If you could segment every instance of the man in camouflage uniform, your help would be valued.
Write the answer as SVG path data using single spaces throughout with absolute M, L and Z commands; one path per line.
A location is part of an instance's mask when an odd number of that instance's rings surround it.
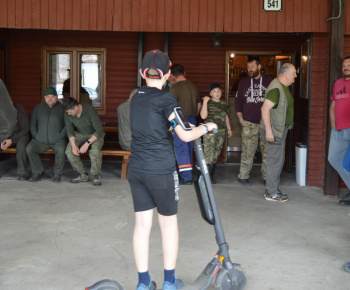
M 220 154 L 225 138 L 226 126 L 228 130 L 228 137 L 231 137 L 232 133 L 228 116 L 229 114 L 229 110 L 225 101 L 221 100 L 222 92 L 220 85 L 214 82 L 209 88 L 211 99 L 208 95 L 204 97 L 202 107 L 200 113 L 201 118 L 206 121 L 205 123 L 211 122 L 217 124 L 218 128 L 218 133 L 214 135 L 204 135 L 203 138 L 204 155 L 211 178 L 212 183 L 216 183 L 214 178 L 214 174 L 216 167 L 217 159 Z
M 90 181 L 87 171 L 82 162 L 79 156 L 89 151 L 89 155 L 91 163 L 91 173 L 93 176 L 93 185 L 101 185 L 101 181 L 100 176 L 102 164 L 102 147 L 104 143 L 104 135 L 105 135 L 102 124 L 98 115 L 94 108 L 87 104 L 80 104 L 73 98 L 69 97 L 63 102 L 63 107 L 66 112 L 65 117 L 65 121 L 69 143 L 66 149 L 66 155 L 74 170 L 78 172 L 79 176 L 69 181 L 72 183 L 77 183 Z
M 255 154 L 260 138 L 260 147 L 262 155 L 261 173 L 264 184 L 266 179 L 266 157 L 265 144 L 262 140 L 259 132 L 260 130 L 261 108 L 264 101 L 267 88 L 273 78 L 270 76 L 261 76 L 261 63 L 258 57 L 248 56 L 247 66 L 248 76 L 240 81 L 237 91 L 235 103 L 235 108 L 237 116 L 242 126 L 242 130 L 241 134 L 242 138 L 242 150 L 240 170 L 238 177 L 238 183 L 247 186 L 251 185 L 249 178 L 252 167 Z

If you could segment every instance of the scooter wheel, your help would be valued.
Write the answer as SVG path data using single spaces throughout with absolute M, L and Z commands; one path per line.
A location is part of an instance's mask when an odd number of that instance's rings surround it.
M 114 280 L 105 279 L 100 281 L 99 281 L 94 284 L 91 286 L 85 288 L 85 290 L 125 290 L 125 288 L 118 282 Z
M 245 272 L 244 271 L 241 267 L 235 265 L 234 269 L 235 277 L 234 281 L 231 281 L 228 270 L 222 268 L 217 275 L 215 282 L 215 288 L 218 290 L 243 290 L 245 287 L 247 281 Z

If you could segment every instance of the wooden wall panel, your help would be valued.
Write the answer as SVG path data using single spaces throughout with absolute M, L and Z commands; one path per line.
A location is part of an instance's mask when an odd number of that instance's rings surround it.
M 89 17 L 90 13 L 89 4 L 89 0 L 82 0 L 81 4 L 81 30 L 89 30 L 90 28 L 90 21 Z
M 346 35 L 344 39 L 344 50 L 343 54 L 345 58 L 345 56 L 350 56 L 350 35 Z
M 54 11 L 56 12 L 56 10 L 49 10 L 49 5 L 48 0 L 41 0 L 40 7 L 40 24 L 42 29 L 48 29 L 49 25 L 49 19 L 51 15 L 52 14 L 56 14 L 56 13 L 49 13 L 49 11 Z M 60 13 L 61 11 L 57 11 L 58 16 Z
M 67 30 L 72 30 L 73 28 L 73 0 L 65 0 L 64 3 L 64 24 L 64 28 Z M 103 16 L 104 15 L 101 15 L 101 20 Z M 104 4 L 104 1 L 100 1 L 103 2 Z
M 224 25 L 224 13 L 225 11 L 224 0 L 217 0 L 216 2 L 216 6 L 215 8 L 217 12 L 220 11 L 224 12 L 222 14 L 221 12 L 221 17 L 217 18 L 216 21 L 215 27 L 215 31 L 219 31 L 223 29 Z M 209 17 L 211 17 L 210 10 L 208 16 Z
M 16 13 L 16 2 L 14 1 L 8 1 L 7 10 L 8 22 L 7 24 L 9 28 L 15 28 L 16 26 L 16 19 L 15 21 Z
M 113 30 L 116 31 L 122 31 L 122 17 L 123 13 L 122 8 L 122 0 L 114 0 L 114 4 L 113 23 Z
M 166 7 L 165 8 L 165 4 L 163 0 L 156 0 L 156 4 L 158 8 L 157 7 L 156 13 L 157 11 L 157 22 L 156 31 L 162 32 L 165 31 L 165 21 L 166 21 L 164 17 L 163 17 L 165 9 L 169 9 Z
M 198 30 L 199 20 L 199 14 L 198 12 L 200 8 L 200 4 L 199 0 L 191 0 L 190 3 L 190 11 L 197 11 L 197 13 L 193 13 L 189 19 L 190 23 L 189 31 L 196 31 Z M 166 29 L 165 31 L 167 31 Z
M 242 15 L 240 9 L 237 9 L 237 7 L 241 7 L 241 0 L 233 0 L 232 13 L 233 22 L 232 23 L 232 31 L 242 31 Z
M 200 0 L 199 11 L 198 10 L 199 19 L 198 32 L 204 32 L 206 31 L 207 13 L 207 0 Z M 174 24 L 174 31 L 179 31 L 181 30 L 176 30 L 176 26 Z M 175 17 L 174 22 L 176 22 L 176 18 Z
M 232 7 L 233 5 L 232 0 L 224 0 L 224 20 L 223 27 L 224 31 L 232 31 L 233 24 L 232 13 L 233 9 Z M 190 31 L 194 31 L 196 30 L 192 30 Z
M 173 22 L 174 24 L 174 1 L 170 0 L 164 0 L 166 9 L 165 10 L 164 14 L 165 22 L 165 31 L 173 31 L 174 29 Z M 195 1 L 197 0 L 193 0 Z
M 12 2 L 15 2 L 16 11 L 15 20 L 15 26 L 19 28 L 23 28 L 23 18 L 24 14 L 23 9 L 24 9 L 23 4 L 23 0 L 16 0 Z
M 57 15 L 58 14 L 54 13 L 48 18 L 49 20 L 49 29 L 57 29 Z M 49 2 L 48 11 L 56 11 L 57 9 L 57 0 L 50 0 Z M 76 27 L 81 27 L 79 22 L 79 26 Z M 78 8 L 78 6 L 74 7 L 77 8 Z M 78 1 L 80 0 L 75 0 Z M 80 9 L 80 6 L 79 7 Z
M 81 5 L 81 0 L 75 0 L 73 1 L 72 12 L 72 29 L 77 31 L 81 24 L 81 13 L 80 9 Z
M 263 12 L 263 0 L 60 0 L 0 0 L 2 5 L 5 9 L 1 11 L 0 28 L 22 28 L 45 29 L 107 31 L 109 30 L 118 31 L 171 32 L 225 32 L 229 33 L 252 32 L 327 32 L 329 28 L 329 23 L 325 23 L 325 19 L 330 17 L 330 0 L 283 0 L 283 12 Z M 345 17 L 346 21 L 346 33 L 350 35 L 350 22 L 349 17 Z M 350 14 L 350 5 L 346 4 L 345 14 Z M 56 13 L 47 13 L 54 10 Z
M 122 6 L 122 30 L 125 31 L 130 31 L 132 26 L 132 22 L 133 18 L 132 13 L 132 6 L 131 1 L 123 1 Z
M 32 18 L 32 28 L 41 28 L 41 14 L 45 13 L 43 12 L 45 11 L 41 12 L 41 1 L 39 0 L 32 0 L 32 14 L 31 12 Z M 56 7 L 55 10 L 51 10 L 54 11 L 56 11 Z M 24 0 L 27 1 L 29 0 Z M 55 15 L 54 17 L 56 17 Z
M 148 27 L 147 31 L 157 31 L 157 8 L 158 10 L 157 4 L 157 0 L 148 0 L 148 16 L 146 16 L 148 25 Z
M 113 0 L 106 0 L 106 31 L 112 31 L 113 27 L 113 10 L 114 12 Z
M 88 14 L 89 20 L 89 30 L 97 30 L 97 2 L 95 1 L 90 1 L 89 10 L 89 16 Z
M 241 2 L 241 11 L 240 11 L 242 15 L 242 32 L 250 32 L 251 30 L 250 24 L 252 20 L 253 21 L 254 21 L 250 14 L 251 5 L 250 0 L 245 0 Z M 242 14 L 243 10 L 246 13 Z M 238 7 L 234 8 L 237 9 L 237 8 Z
M 1 6 L 0 13 L 0 27 L 7 27 L 8 25 L 8 9 L 7 0 L 0 0 L 0 8 Z
M 65 12 L 65 1 L 59 0 L 57 0 L 57 4 L 56 12 L 57 10 L 57 15 L 56 22 L 58 31 L 59 30 L 64 30 L 65 28 L 65 23 L 66 19 Z M 60 17 L 60 15 L 64 15 L 64 17 Z M 91 21 L 92 21 L 92 19 L 88 19 Z
M 326 130 L 327 106 L 328 98 L 328 86 L 327 82 L 328 78 L 328 65 L 329 43 L 328 35 L 324 34 L 314 34 L 313 41 L 312 67 L 311 70 L 311 88 L 310 111 L 310 118 L 309 153 L 308 178 L 308 185 L 312 186 L 323 187 L 324 183 L 324 162 L 326 154 L 325 149 L 325 138 L 318 138 L 321 136 L 326 136 Z
M 23 15 L 23 28 L 31 28 L 31 13 L 32 5 L 31 7 L 32 2 L 30 1 L 24 1 L 24 5 L 23 10 L 24 8 Z M 1 3 L 0 5 L 1 7 Z
M 182 9 L 181 18 L 181 31 L 190 31 L 190 20 L 192 13 L 191 13 L 190 12 L 190 0 L 182 0 L 181 11 Z M 195 13 L 193 13 L 193 14 L 197 14 Z
M 202 30 L 204 31 L 208 31 L 206 30 L 212 31 L 216 31 L 216 18 L 212 16 L 217 14 L 216 13 L 215 8 L 216 0 L 207 0 L 207 7 L 203 7 L 203 10 L 206 12 L 202 14 L 206 16 L 203 19 L 203 27 L 206 27 Z M 206 19 L 206 23 L 204 23 L 205 21 Z M 250 0 L 245 0 L 248 1 Z
M 11 96 L 14 101 L 22 104 L 30 114 L 33 109 L 41 100 L 41 47 L 44 46 L 105 47 L 107 50 L 106 92 L 107 98 L 107 114 L 101 117 L 102 122 L 116 123 L 116 112 L 117 106 L 128 98 L 130 89 L 137 84 L 137 61 L 138 33 L 98 32 L 92 32 L 32 31 L 29 36 L 28 31 L 19 30 L 12 31 L 8 41 L 8 48 L 9 52 L 8 88 Z
M 345 17 L 344 22 L 345 20 L 345 34 L 350 35 L 350 16 L 349 18 L 350 12 L 350 3 L 349 1 L 345 1 L 344 9 Z

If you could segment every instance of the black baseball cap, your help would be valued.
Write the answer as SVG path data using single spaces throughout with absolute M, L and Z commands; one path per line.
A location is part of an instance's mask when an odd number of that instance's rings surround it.
M 220 84 L 216 83 L 214 83 L 210 85 L 209 91 L 210 93 L 213 89 L 217 88 L 221 88 Z
M 156 79 L 161 79 L 169 70 L 172 64 L 167 54 L 159 50 L 153 50 L 146 53 L 143 59 L 142 66 L 141 68 L 144 75 L 149 78 Z M 155 69 L 158 73 L 154 75 L 149 74 L 149 69 L 152 69 L 151 68 Z

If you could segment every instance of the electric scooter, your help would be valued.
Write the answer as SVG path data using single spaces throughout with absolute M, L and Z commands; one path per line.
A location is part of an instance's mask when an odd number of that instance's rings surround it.
M 232 263 L 229 254 L 229 247 L 226 241 L 222 225 L 216 203 L 212 187 L 211 181 L 203 151 L 200 138 L 193 141 L 195 152 L 200 173 L 199 176 L 195 181 L 195 186 L 201 213 L 203 219 L 213 226 L 216 234 L 216 239 L 219 249 L 195 281 L 191 285 L 186 285 L 184 289 L 193 290 L 199 289 L 203 290 L 207 289 L 215 279 L 214 285 L 217 290 L 243 290 L 247 282 L 246 274 L 240 264 Z M 85 289 L 87 290 L 111 290 L 113 289 L 124 290 L 124 287 L 116 281 L 112 280 L 102 280 Z M 186 130 L 191 130 L 191 127 L 179 109 L 175 108 L 175 126 L 180 125 Z M 208 132 L 215 134 L 217 130 L 212 132 Z

